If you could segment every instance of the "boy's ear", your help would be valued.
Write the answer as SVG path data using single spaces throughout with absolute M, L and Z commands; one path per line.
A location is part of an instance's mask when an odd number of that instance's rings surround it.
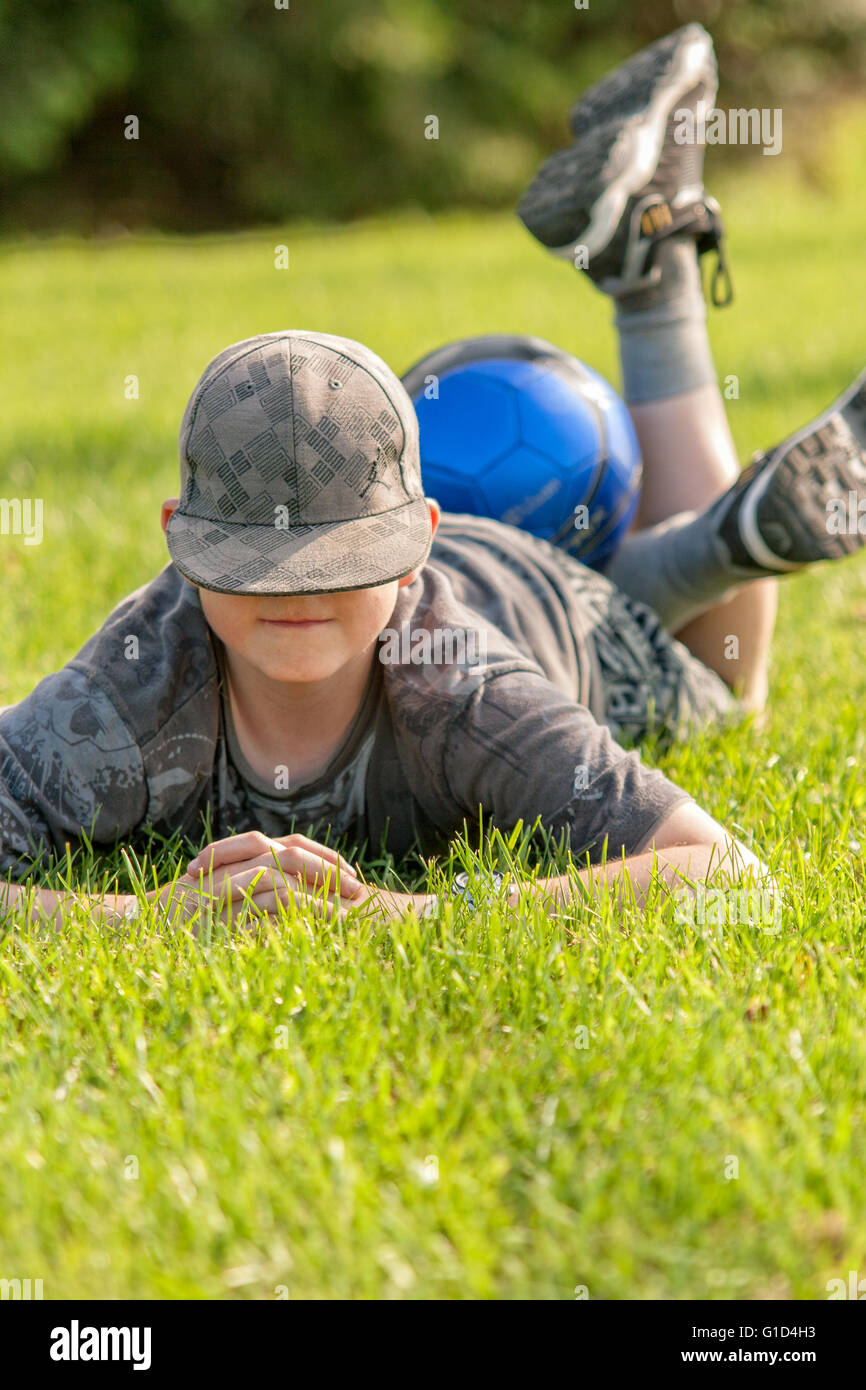
M 428 507 L 430 516 L 432 533 L 434 534 L 438 526 L 441 516 L 441 509 L 435 498 L 427 498 Z M 413 583 L 417 576 L 418 571 L 414 571 L 398 580 L 398 588 L 405 587 Z
M 164 500 L 161 510 L 161 526 L 164 532 L 165 532 L 169 520 L 172 514 L 179 504 L 179 498 L 172 498 Z

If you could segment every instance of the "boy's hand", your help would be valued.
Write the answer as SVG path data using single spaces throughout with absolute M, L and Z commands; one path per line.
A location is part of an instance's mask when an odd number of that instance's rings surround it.
M 326 894 L 323 889 L 309 890 L 301 879 L 292 879 L 281 870 L 257 867 L 234 874 L 225 873 L 219 883 L 209 884 L 201 871 L 198 875 L 185 874 L 160 890 L 157 896 L 161 906 L 172 913 L 179 907 L 184 919 L 194 918 L 204 909 L 212 909 L 217 919 L 225 924 L 239 925 L 243 917 L 275 915 L 280 903 L 285 904 L 292 898 L 323 915 L 336 920 L 344 920 L 349 910 L 348 900 L 341 900 L 333 891 Z
M 211 888 L 211 872 L 214 893 L 229 879 L 233 881 L 251 870 L 264 869 L 274 870 L 275 881 L 281 881 L 280 869 L 287 879 L 296 879 L 298 888 L 304 884 L 309 888 L 321 887 L 327 883 L 329 895 L 336 893 L 338 877 L 340 899 L 351 899 L 357 897 L 363 886 L 356 869 L 332 849 L 299 834 L 270 839 L 258 830 L 210 843 L 189 862 L 187 872 L 197 883 L 200 872 L 207 886 Z
M 287 903 L 290 897 L 324 912 L 328 917 L 344 918 L 351 903 L 364 889 L 354 868 L 333 850 L 299 834 L 272 839 L 257 831 L 210 843 L 189 862 L 187 873 L 159 892 L 159 900 L 166 908 L 179 905 L 187 918 L 195 915 L 204 906 L 212 905 L 223 922 L 236 921 L 250 906 L 259 914 L 275 913 L 279 903 Z
M 189 862 L 187 873 L 161 891 L 158 897 L 165 907 L 180 903 L 186 916 L 194 916 L 204 903 L 219 904 L 219 914 L 222 921 L 239 918 L 249 901 L 261 913 L 276 912 L 278 903 L 286 903 L 291 896 L 307 906 L 312 905 L 339 919 L 344 919 L 350 907 L 364 907 L 371 917 L 388 919 L 404 915 L 409 909 L 421 913 L 428 901 L 425 896 L 391 892 L 364 884 L 355 868 L 330 848 L 299 834 L 270 838 L 257 830 L 210 843 Z

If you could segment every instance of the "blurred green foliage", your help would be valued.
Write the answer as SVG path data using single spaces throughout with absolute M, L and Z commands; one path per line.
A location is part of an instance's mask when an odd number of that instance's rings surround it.
M 866 6 L 859 0 L 589 0 L 584 10 L 567 0 L 307 0 L 84 0 L 35 7 L 31 0 L 0 0 L 0 226 L 7 230 L 63 226 L 85 230 L 148 225 L 180 230 L 234 227 L 291 217 L 344 218 L 391 206 L 500 206 L 515 197 L 541 157 L 566 139 L 565 111 L 578 92 L 607 68 L 662 33 L 692 18 L 704 22 L 716 39 L 723 79 L 720 104 L 783 106 L 787 134 L 798 127 L 806 151 L 826 100 L 859 84 L 866 62 Z M 139 118 L 138 140 L 125 138 L 125 117 Z M 439 121 L 438 140 L 429 138 L 431 115 Z

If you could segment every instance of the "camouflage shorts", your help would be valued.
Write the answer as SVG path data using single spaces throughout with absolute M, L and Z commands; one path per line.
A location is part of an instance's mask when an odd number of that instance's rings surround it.
M 654 610 L 624 593 L 595 571 L 580 567 L 580 575 L 569 569 L 581 598 L 581 607 L 586 616 L 585 638 L 591 665 L 589 706 L 597 718 L 606 724 L 617 739 L 638 742 L 651 733 L 675 736 L 713 724 L 728 723 L 743 717 L 745 709 L 721 678 L 695 657 L 663 627 Z

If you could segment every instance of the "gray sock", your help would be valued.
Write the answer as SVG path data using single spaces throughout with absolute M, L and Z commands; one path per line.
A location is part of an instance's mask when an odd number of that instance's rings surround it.
M 677 514 L 652 527 L 628 535 L 603 570 L 607 578 L 631 597 L 648 604 L 658 615 L 667 629 L 673 632 L 708 608 L 721 601 L 731 589 L 756 577 L 756 571 L 742 570 L 732 564 L 726 548 L 718 535 L 718 523 L 712 507 L 700 513 L 690 511 Z
M 699 260 L 693 237 L 675 237 L 660 244 L 656 253 L 656 263 L 662 271 L 659 284 L 617 298 L 615 324 L 618 328 L 624 397 L 628 404 L 643 403 L 681 394 L 717 381 L 706 328 L 706 307 L 702 289 Z

